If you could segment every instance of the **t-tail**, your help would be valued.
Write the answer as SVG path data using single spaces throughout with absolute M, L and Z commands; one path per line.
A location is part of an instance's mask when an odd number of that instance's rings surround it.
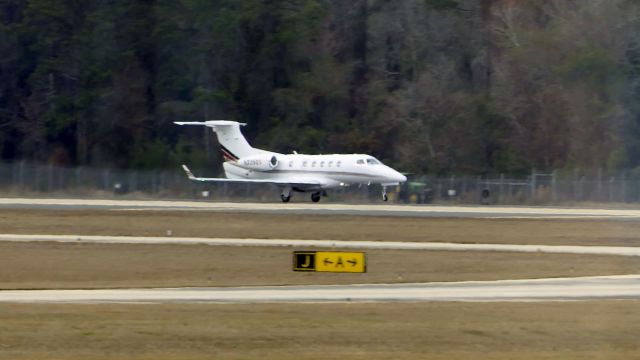
M 182 125 L 197 125 L 211 127 L 213 131 L 216 135 L 225 161 L 237 162 L 241 158 L 265 153 L 265 151 L 251 147 L 239 129 L 241 124 L 243 126 L 247 124 L 233 121 L 223 120 L 209 120 L 211 121 L 199 122 L 175 122 L 175 124 Z

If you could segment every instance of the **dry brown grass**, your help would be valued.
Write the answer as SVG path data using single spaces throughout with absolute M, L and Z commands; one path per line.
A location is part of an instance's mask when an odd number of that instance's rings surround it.
M 412 303 L 382 304 L 285 304 L 223 305 L 201 304 L 127 305 L 102 304 L 98 305 L 0 305 L 0 358 L 7 359 L 265 359 L 562 359 L 634 359 L 640 358 L 640 303 L 635 301 L 528 303 Z
M 211 286 L 375 283 L 483 280 L 600 275 L 631 274 L 640 272 L 640 259 L 631 257 L 485 252 L 481 253 L 384 250 L 368 251 L 368 272 L 364 274 L 301 273 L 292 271 L 292 248 L 268 248 L 191 245 L 88 244 L 84 243 L 20 243 L 0 242 L 0 289 L 86 288 Z
M 640 246 L 640 220 L 559 220 L 537 219 L 475 219 L 345 216 L 265 214 L 209 212 L 203 211 L 148 211 L 10 210 L 0 210 L 0 233 L 35 234 L 129 235 L 152 236 L 165 236 L 168 229 L 176 236 L 248 238 L 334 239 L 339 240 L 426 241 L 443 242 L 578 245 Z
M 586 302 L 528 303 L 253 304 L 249 305 L 189 304 L 0 304 L 0 359 L 162 359 L 341 359 L 518 359 L 640 359 L 640 301 L 592 301 Z M 251 248 L 192 245 L 81 244 L 0 242 L 0 288 L 70 288 L 295 284 L 323 284 L 407 281 L 442 281 L 638 273 L 639 259 L 623 257 L 537 254 L 409 251 L 368 251 L 368 274 L 293 273 L 291 264 L 291 248 Z M 47 234 L 163 235 L 170 229 L 175 236 L 420 241 L 440 241 L 470 243 L 565 244 L 637 246 L 640 242 L 640 225 L 637 221 L 573 220 L 492 220 L 229 214 L 214 212 L 183 212 L 0 210 L 0 233 Z

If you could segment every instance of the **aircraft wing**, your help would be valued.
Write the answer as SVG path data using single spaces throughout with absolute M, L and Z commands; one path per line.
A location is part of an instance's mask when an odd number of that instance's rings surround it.
M 218 178 L 210 178 L 196 177 L 190 170 L 187 166 L 183 164 L 182 167 L 190 180 L 196 181 L 207 182 L 219 182 L 242 183 L 260 183 L 281 185 L 302 186 L 319 186 L 323 184 L 318 181 L 309 180 L 291 179 L 240 179 Z

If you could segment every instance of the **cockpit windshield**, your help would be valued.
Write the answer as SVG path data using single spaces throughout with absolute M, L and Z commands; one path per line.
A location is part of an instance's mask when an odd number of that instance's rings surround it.
M 380 163 L 377 159 L 373 158 L 370 158 L 366 159 L 367 164 L 370 165 L 379 165 Z

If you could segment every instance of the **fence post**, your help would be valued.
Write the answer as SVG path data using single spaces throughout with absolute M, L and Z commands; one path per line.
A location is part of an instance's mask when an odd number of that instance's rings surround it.
M 449 185 L 447 191 L 447 200 L 451 200 L 451 198 L 449 195 L 449 190 L 454 190 L 456 191 L 456 195 L 455 198 L 457 198 L 458 197 L 457 190 L 455 190 L 454 182 L 455 180 L 455 175 L 451 175 L 449 182 Z
M 499 192 L 498 197 L 498 203 L 503 205 L 505 197 L 504 196 L 504 187 L 505 177 L 504 173 L 501 173 L 500 176 Z
M 166 170 L 164 170 L 161 172 L 160 181 L 160 191 L 163 192 L 168 192 L 166 181 Z
M 132 193 L 137 191 L 137 174 L 135 171 L 129 170 L 128 169 L 129 175 L 128 173 L 129 182 L 128 191 Z
M 580 201 L 584 200 L 584 196 L 583 192 L 584 192 L 583 186 L 584 180 L 584 176 L 581 176 L 578 183 L 579 183 L 579 201 Z
M 552 197 L 552 199 L 553 203 L 557 202 L 557 187 L 556 189 L 557 183 L 557 170 L 553 170 L 551 176 Z
M 597 173 L 597 201 L 602 201 L 603 198 L 602 193 L 602 168 L 598 168 Z
M 461 196 L 464 196 L 466 199 L 467 187 L 467 178 L 468 177 L 464 176 L 462 178 L 462 183 Z
M 41 167 L 35 164 L 31 166 L 31 171 L 33 172 L 34 176 L 32 177 L 33 181 L 31 189 L 31 191 L 39 192 L 43 191 L 42 190 L 40 186 L 42 182 L 43 178 L 42 180 Z
M 20 192 L 24 192 L 25 187 L 24 180 L 24 175 L 25 169 L 24 171 L 25 164 L 24 166 L 24 161 L 20 161 L 19 166 L 18 174 L 20 187 Z
M 157 170 L 151 170 L 151 175 L 152 179 L 151 184 L 151 188 L 149 192 L 152 194 L 156 194 L 158 191 L 158 183 Z
M 609 180 L 608 190 L 609 194 L 608 199 L 609 202 L 613 202 L 614 198 L 614 187 L 615 177 L 611 176 Z
M 74 172 L 75 176 L 75 178 L 74 191 L 77 192 L 79 188 L 81 183 L 80 178 L 81 167 L 77 166 L 79 167 L 76 167 Z
M 18 162 L 14 162 L 12 168 L 12 184 L 14 187 L 14 188 L 18 186 L 19 176 L 19 164 Z
M 110 185 L 109 187 L 110 181 L 110 173 L 108 169 L 105 169 L 103 172 L 103 190 L 107 192 L 110 190 Z
M 576 168 L 574 169 L 573 180 L 573 187 L 574 201 L 578 201 L 579 200 L 578 187 L 578 169 Z
M 52 164 L 48 164 L 47 169 L 47 192 L 51 193 L 53 186 L 53 166 Z
M 626 193 L 626 172 L 623 172 L 621 176 L 621 197 L 622 197 L 621 201 L 623 202 L 627 202 Z
M 530 185 L 531 187 L 531 200 L 533 201 L 535 200 L 536 190 L 536 169 L 534 168 L 532 168 Z

